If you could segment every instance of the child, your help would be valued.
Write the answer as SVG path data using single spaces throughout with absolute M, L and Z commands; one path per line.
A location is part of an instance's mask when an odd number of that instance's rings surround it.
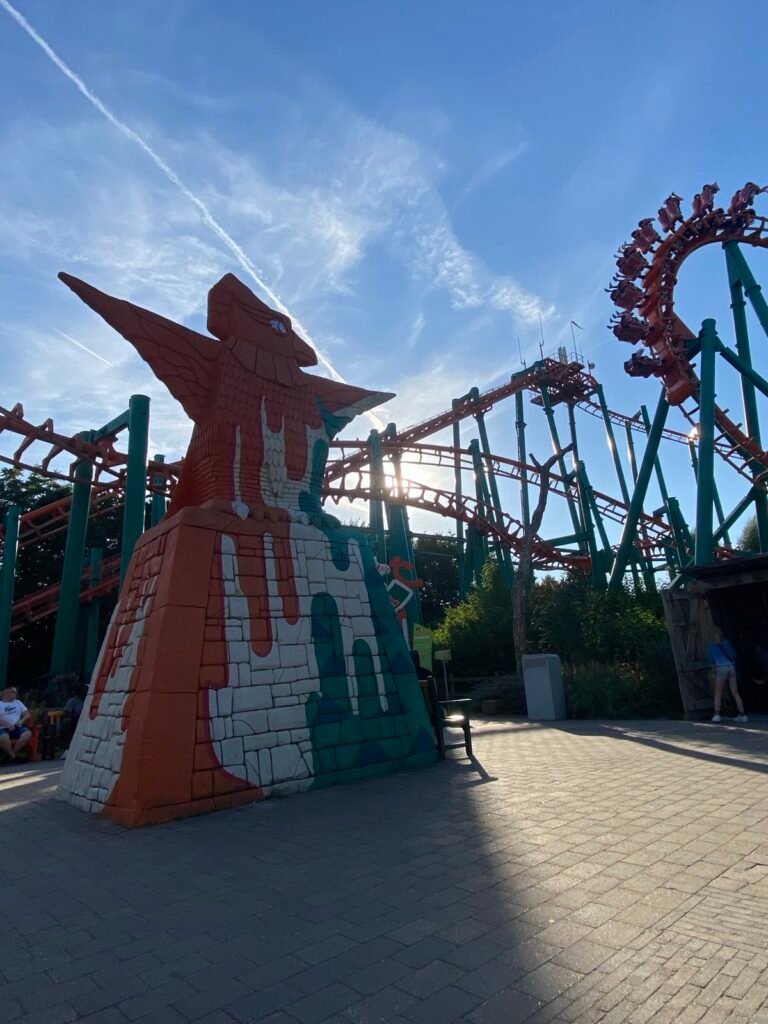
M 738 712 L 735 722 L 745 723 L 748 721 L 742 700 L 738 691 L 736 675 L 736 653 L 730 642 L 725 639 L 721 630 L 716 626 L 715 631 L 715 643 L 709 645 L 709 653 L 715 672 L 714 713 L 712 721 L 719 724 L 722 720 L 720 713 L 723 693 L 727 683 L 735 702 Z

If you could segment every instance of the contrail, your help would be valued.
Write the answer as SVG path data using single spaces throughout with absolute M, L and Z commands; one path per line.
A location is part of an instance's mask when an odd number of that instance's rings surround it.
M 54 331 L 66 340 L 84 351 L 109 367 L 114 368 L 115 364 L 105 358 L 96 352 L 66 333 L 57 328 L 50 325 L 46 325 L 49 329 Z
M 279 296 L 266 282 L 259 270 L 242 248 L 214 217 L 206 205 L 152 147 L 135 131 L 117 117 L 64 61 L 18 10 L 7 0 L 0 0 L 0 5 L 39 47 L 57 68 L 69 79 L 83 96 L 123 135 L 138 146 L 150 159 L 163 174 L 200 212 L 203 222 L 230 251 L 242 268 L 277 308 L 290 317 L 296 329 L 317 352 L 320 362 L 336 380 L 346 383 L 343 377 L 320 350 L 305 327 L 293 315 Z M 378 429 L 383 429 L 384 423 L 373 414 L 369 412 L 365 414 Z

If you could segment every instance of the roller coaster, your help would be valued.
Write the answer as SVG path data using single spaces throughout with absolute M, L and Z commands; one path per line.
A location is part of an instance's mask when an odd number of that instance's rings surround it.
M 625 363 L 627 374 L 662 382 L 655 412 L 620 413 L 610 408 L 591 364 L 561 348 L 555 358 L 543 357 L 486 392 L 475 387 L 429 418 L 399 431 L 393 424 L 362 439 L 340 440 L 333 445 L 323 485 L 327 503 L 367 502 L 370 534 L 380 562 L 398 556 L 405 585 L 416 578 L 407 510 L 431 512 L 453 522 L 461 592 L 465 595 L 493 551 L 511 584 L 522 543 L 530 532 L 530 488 L 540 488 L 543 474 L 526 445 L 526 404 L 545 417 L 558 470 L 548 475 L 547 494 L 563 504 L 573 530 L 565 536 L 533 538 L 534 569 L 585 574 L 598 589 L 616 590 L 630 573 L 637 587 L 684 586 L 687 568 L 739 557 L 729 538 L 733 526 L 754 506 L 761 551 L 768 551 L 768 454 L 762 446 L 757 396 L 768 396 L 768 384 L 752 365 L 746 303 L 768 335 L 768 307 L 743 253 L 750 248 L 768 248 L 768 220 L 754 211 L 755 198 L 765 190 L 748 182 L 725 209 L 715 207 L 716 184 L 705 185 L 686 217 L 681 198 L 672 192 L 654 218 L 645 218 L 617 254 L 617 273 L 607 290 L 618 311 L 609 326 L 618 341 L 640 346 Z M 0 411 L 1 462 L 23 472 L 33 472 L 71 485 L 70 495 L 24 514 L 10 507 L 2 531 L 3 555 L 0 582 L 0 682 L 6 674 L 8 639 L 32 623 L 56 616 L 51 671 L 75 670 L 77 616 L 88 616 L 90 634 L 96 634 L 98 601 L 119 588 L 135 543 L 146 525 L 161 521 L 177 482 L 181 463 L 147 458 L 149 399 L 134 395 L 128 409 L 102 428 L 66 436 L 48 419 L 38 426 L 27 419 L 21 404 Z M 712 243 L 723 248 L 733 313 L 735 351 L 720 340 L 714 320 L 705 319 L 696 333 L 675 313 L 675 290 L 681 265 L 694 251 Z M 14 600 L 16 550 L 66 532 L 61 582 Z M 579 444 L 577 414 L 600 420 L 614 467 L 617 496 L 593 488 Z M 691 529 L 667 486 L 661 459 L 670 444 L 685 446 L 690 455 L 696 490 L 696 522 Z M 123 518 L 121 554 L 101 561 L 99 550 L 85 552 L 88 520 L 119 511 Z M 514 398 L 516 450 L 513 457 L 491 451 L 486 420 L 492 408 Z M 745 423 L 737 423 L 714 400 L 717 355 L 739 375 Z M 715 456 L 747 491 L 727 514 L 715 483 Z M 499 481 L 512 481 L 518 490 L 514 515 L 502 505 Z M 652 477 L 663 500 L 659 509 L 645 509 Z M 461 425 L 473 421 L 478 436 L 462 446 Z M 684 430 L 667 426 L 669 408 L 678 408 Z M 569 443 L 563 445 L 557 422 L 566 412 Z M 616 433 L 626 435 L 627 458 L 622 460 Z M 452 444 L 435 444 L 432 439 L 451 430 Z

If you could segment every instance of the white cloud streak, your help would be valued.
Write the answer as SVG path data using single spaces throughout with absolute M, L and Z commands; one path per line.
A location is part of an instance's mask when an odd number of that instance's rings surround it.
M 279 296 L 264 279 L 261 273 L 243 249 L 216 219 L 207 206 L 189 187 L 160 155 L 133 129 L 118 117 L 106 105 L 67 64 L 17 9 L 7 0 L 0 0 L 0 5 L 98 112 L 126 138 L 135 144 L 145 153 L 171 184 L 179 190 L 198 210 L 204 223 L 230 251 L 240 266 L 276 307 L 291 318 L 297 330 L 316 350 L 321 363 L 336 380 L 347 383 L 325 355 L 318 349 L 309 332 L 291 312 Z M 383 429 L 384 423 L 371 412 L 365 414 L 378 429 Z
M 111 362 L 87 346 L 77 340 L 65 332 L 57 328 L 47 324 L 48 329 L 53 331 L 72 344 L 101 362 L 107 366 L 112 368 L 116 365 Z

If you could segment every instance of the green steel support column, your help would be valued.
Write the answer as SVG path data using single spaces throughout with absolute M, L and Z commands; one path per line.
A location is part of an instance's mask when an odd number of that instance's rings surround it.
M 376 534 L 376 556 L 379 563 L 386 563 L 387 559 L 383 501 L 385 478 L 380 434 L 375 428 L 369 435 L 370 453 L 370 481 L 372 493 L 380 496 L 370 501 L 369 516 L 369 526 Z
M 98 656 L 99 640 L 99 626 L 101 602 L 101 598 L 93 598 L 88 606 L 86 613 L 86 626 L 84 660 L 84 671 L 87 678 L 91 676 Z M 103 550 L 97 547 L 90 550 L 89 562 L 90 572 L 90 586 L 96 586 L 102 581 L 102 562 Z
M 727 526 L 722 530 L 725 518 L 722 504 L 718 489 L 716 484 L 713 479 L 713 496 L 715 511 L 721 531 L 718 535 L 718 539 L 722 538 L 726 545 L 730 546 L 731 542 Z M 689 438 L 688 444 L 694 476 L 698 484 L 698 457 L 695 444 L 692 439 Z
M 121 586 L 124 579 L 136 544 L 144 531 L 145 519 L 147 461 L 150 399 L 142 395 L 132 395 L 129 403 L 128 422 L 129 437 L 126 475 L 120 572 Z
M 703 321 L 700 337 L 700 366 L 698 478 L 696 518 L 695 551 L 694 561 L 697 566 L 710 564 L 713 560 L 713 509 L 715 394 L 716 324 L 712 318 Z
M 751 304 L 764 331 L 768 337 L 768 304 L 762 294 L 761 288 L 754 277 L 744 256 L 736 242 L 729 242 L 724 244 L 729 271 L 729 279 L 740 281 L 746 295 Z
M 7 671 L 14 592 L 16 560 L 18 547 L 19 524 L 20 512 L 18 506 L 10 506 L 7 510 L 5 518 L 2 569 L 0 573 L 0 690 L 7 684 Z
M 578 443 L 574 408 L 573 404 L 569 403 L 567 405 L 568 410 L 569 428 L 573 453 L 572 457 L 574 466 L 578 463 L 580 457 Z
M 491 452 L 483 412 L 478 412 L 475 417 L 477 423 L 481 446 L 485 456 L 484 467 L 490 493 L 492 508 L 492 519 L 498 527 L 502 527 L 502 507 L 496 479 L 490 460 Z M 510 551 L 507 547 L 500 544 L 496 544 L 497 551 L 507 584 L 511 587 L 514 582 L 515 571 Z
M 614 592 L 621 588 L 624 576 L 631 558 L 634 540 L 658 449 L 666 420 L 669 406 L 662 390 L 650 431 L 646 447 L 638 474 L 608 585 L 608 590 Z
M 457 497 L 457 502 L 460 506 L 463 493 L 463 487 L 461 461 L 461 430 L 460 421 L 456 420 L 452 426 L 454 457 L 454 491 Z M 465 550 L 464 525 L 463 521 L 456 519 L 457 556 L 458 572 L 460 584 L 460 598 L 464 598 L 463 582 L 464 576 L 463 569 Z M 452 410 L 461 403 L 455 398 L 452 402 Z
M 92 477 L 92 465 L 86 461 L 80 461 L 75 465 L 69 522 L 67 532 L 64 558 L 50 667 L 52 673 L 63 673 L 74 669 L 75 646 L 81 579 L 82 574 L 89 512 Z M 80 439 L 87 442 L 91 440 L 92 432 L 86 431 L 78 435 Z
M 490 496 L 485 475 L 484 464 L 479 444 L 476 439 L 471 439 L 469 447 L 473 463 L 476 497 L 479 509 L 484 517 L 493 522 L 493 514 L 490 510 Z M 488 538 L 483 534 L 479 534 L 483 556 L 483 562 L 487 559 L 488 551 Z M 494 548 L 501 564 L 499 541 L 494 539 Z
M 678 565 L 678 569 L 683 570 L 691 562 L 694 550 L 694 541 L 677 499 L 669 496 L 665 504 L 667 518 L 673 533 Z
M 626 422 L 625 427 L 627 442 L 627 453 L 633 480 L 636 486 L 638 478 L 638 473 L 632 427 L 630 422 Z
M 524 402 L 522 390 L 515 393 L 516 413 L 517 457 L 522 464 L 527 465 L 528 460 L 527 456 L 525 436 Z M 530 523 L 529 487 L 527 470 L 523 469 L 521 476 L 521 520 L 527 529 Z
M 763 328 L 768 334 L 768 316 L 765 309 L 765 301 L 759 286 L 755 280 L 736 242 L 727 242 L 724 246 L 728 271 L 738 358 L 751 369 L 752 363 L 744 294 L 745 289 Z M 745 422 L 748 434 L 758 446 L 762 448 L 760 423 L 754 383 L 741 375 L 741 388 Z M 768 499 L 763 488 L 755 488 L 755 510 L 760 550 L 768 552 Z M 762 473 L 762 467 L 752 465 L 753 478 Z
M 151 509 L 150 522 L 151 526 L 155 526 L 162 520 L 166 513 L 167 509 L 167 505 L 165 497 L 161 494 L 153 493 L 151 499 Z M 153 477 L 153 486 L 158 487 L 163 485 L 165 479 L 162 474 L 155 474 Z M 165 463 L 165 456 L 161 454 L 154 455 L 154 462 Z
M 400 453 L 393 453 L 391 459 L 395 474 L 397 501 L 386 501 L 385 506 L 389 535 L 389 560 L 398 555 L 413 566 L 413 579 L 418 577 L 415 567 L 415 556 L 409 518 L 408 507 L 403 500 L 404 494 L 401 460 Z M 415 589 L 407 607 L 409 634 L 412 639 L 414 623 L 423 624 L 421 606 L 420 591 Z M 396 423 L 389 423 L 383 434 L 384 439 L 394 441 L 398 439 Z
M 617 446 L 608 407 L 606 402 L 602 385 L 597 385 L 597 393 L 598 399 L 602 414 L 608 447 L 612 456 L 623 501 L 629 505 L 630 498 L 625 476 Z
M 605 429 L 607 444 L 613 460 L 619 486 L 624 503 L 629 505 L 630 499 L 625 475 L 617 445 L 610 415 L 602 385 L 598 384 L 596 391 Z M 638 558 L 633 555 L 631 562 L 631 569 L 636 589 L 640 587 L 640 577 L 638 571 Z M 651 572 L 650 579 L 651 584 L 656 585 Z
M 563 455 L 552 405 L 548 389 L 544 384 L 540 388 L 543 404 L 551 436 L 554 452 L 558 458 L 559 471 L 565 480 L 569 476 Z M 586 524 L 580 523 L 578 507 L 569 492 L 567 499 L 569 511 L 575 533 L 581 533 L 586 531 Z M 585 551 L 585 545 L 580 545 L 580 550 Z
M 657 456 L 654 463 L 655 472 L 662 501 L 666 504 L 669 497 L 661 466 L 660 458 Z M 640 413 L 645 429 L 647 435 L 650 431 L 651 423 L 646 405 L 641 405 L 640 409 Z
M 720 539 L 725 539 L 726 533 L 739 519 L 745 512 L 754 499 L 754 492 L 757 488 L 751 488 L 747 495 L 744 496 L 724 520 L 721 526 L 714 532 L 713 540 L 716 544 Z
M 605 589 L 605 563 L 606 553 L 610 554 L 611 548 L 603 523 L 595 502 L 594 497 L 583 462 L 579 460 L 576 464 L 576 476 L 579 494 L 582 507 L 582 518 L 586 526 L 588 548 L 592 562 L 592 575 L 593 585 L 599 589 Z M 602 549 L 598 548 L 594 527 L 595 523 L 600 534 Z

